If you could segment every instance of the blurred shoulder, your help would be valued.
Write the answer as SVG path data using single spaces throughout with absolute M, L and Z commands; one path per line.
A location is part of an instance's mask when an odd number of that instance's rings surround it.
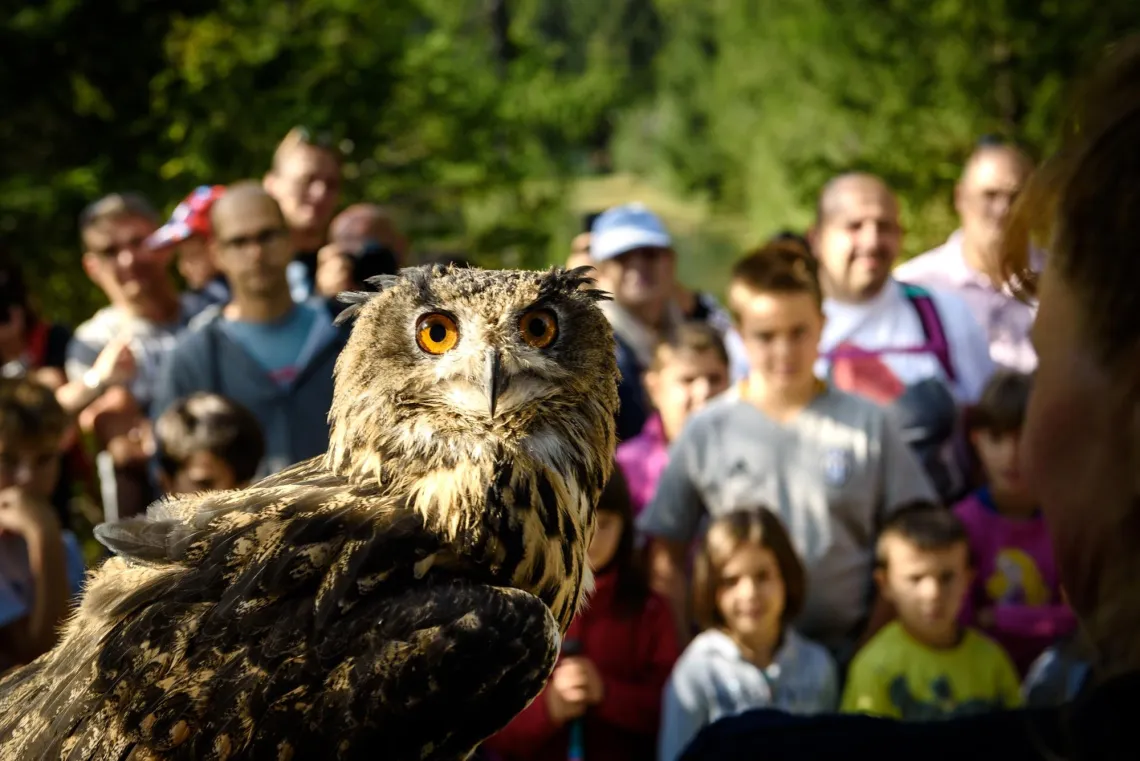
M 826 667 L 834 664 L 834 659 L 826 647 L 800 634 L 793 629 L 789 628 L 786 635 L 794 650 L 796 659 L 814 667 Z
M 664 596 L 654 590 L 649 590 L 646 596 L 645 602 L 642 611 L 642 618 L 646 621 L 655 621 L 672 622 L 672 617 L 671 609 L 668 602 Z
M 180 357 L 195 356 L 205 351 L 208 345 L 214 339 L 213 332 L 217 330 L 222 320 L 222 307 L 217 305 L 208 307 L 191 319 L 189 323 L 176 334 L 171 353 Z
M 975 628 L 971 627 L 966 630 L 966 637 L 968 641 L 968 647 L 972 654 L 970 659 L 978 663 L 1004 664 L 1009 658 L 1005 649 L 995 639 Z
M 857 651 L 852 659 L 849 669 L 852 673 L 869 669 L 873 670 L 888 666 L 892 663 L 897 663 L 902 652 L 911 641 L 902 636 L 902 630 L 897 621 L 887 624 L 874 635 Z
M 122 314 L 112 306 L 107 306 L 100 309 L 92 316 L 78 325 L 73 334 L 74 339 L 87 343 L 108 343 L 117 332 L 123 321 Z
M 947 333 L 951 334 L 957 326 L 965 324 L 976 323 L 977 319 L 967 302 L 960 294 L 945 286 L 935 286 L 923 285 L 923 289 L 928 293 L 943 324 Z
M 736 646 L 726 634 L 714 629 L 710 629 L 703 632 L 694 637 L 684 649 L 677 663 L 676 671 L 681 672 L 697 669 L 703 674 L 708 662 L 716 660 L 735 660 L 739 658 L 739 651 Z
M 197 333 L 201 332 L 204 328 L 222 319 L 223 305 L 218 304 L 214 304 L 206 307 L 191 318 L 188 322 L 182 334 Z
M 816 408 L 819 413 L 840 423 L 864 429 L 876 430 L 882 426 L 891 414 L 887 408 L 867 398 L 852 394 L 829 385 L 824 397 Z
M 706 432 L 715 429 L 724 424 L 736 420 L 738 413 L 742 406 L 747 404 L 741 397 L 739 384 L 735 384 L 711 400 L 701 409 L 691 415 L 686 421 L 682 433 L 692 429 L 697 431 Z
M 945 281 L 943 274 L 954 253 L 948 249 L 945 243 L 923 253 L 919 254 L 895 267 L 892 272 L 892 276 L 899 281 L 920 285 L 926 285 L 939 284 Z

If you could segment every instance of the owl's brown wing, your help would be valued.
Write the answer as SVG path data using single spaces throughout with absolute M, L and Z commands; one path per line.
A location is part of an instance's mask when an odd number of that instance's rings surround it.
M 419 516 L 395 508 L 381 495 L 358 494 L 348 501 L 342 488 L 309 486 L 273 493 L 250 489 L 232 511 L 218 510 L 212 532 L 196 534 L 138 526 L 137 546 L 146 561 L 113 560 L 94 576 L 83 607 L 57 649 L 0 683 L 0 758 L 135 759 L 284 758 L 373 758 L 380 749 L 390 759 L 457 759 L 503 725 L 541 691 L 558 651 L 557 627 L 545 604 L 527 593 L 497 586 L 494 580 L 434 569 L 417 579 L 415 564 L 440 550 L 436 537 L 424 531 Z M 131 591 L 108 599 L 101 613 L 88 610 L 103 590 L 121 588 Z M 177 546 L 180 558 L 159 560 L 157 546 Z M 120 549 L 131 546 L 129 529 L 117 536 Z M 258 495 L 271 504 L 253 510 Z M 132 587 L 131 573 L 144 581 Z

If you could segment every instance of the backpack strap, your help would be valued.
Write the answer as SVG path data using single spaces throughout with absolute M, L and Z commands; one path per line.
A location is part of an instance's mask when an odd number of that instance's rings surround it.
M 939 315 L 930 292 L 924 288 L 910 283 L 902 283 L 904 294 L 917 311 L 927 343 L 929 350 L 935 354 L 951 382 L 956 382 L 957 378 L 950 354 L 949 344 Z

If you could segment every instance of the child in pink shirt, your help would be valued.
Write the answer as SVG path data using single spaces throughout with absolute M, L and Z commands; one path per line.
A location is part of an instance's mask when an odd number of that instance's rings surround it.
M 995 374 L 966 418 L 969 439 L 987 483 L 957 504 L 953 509 L 968 529 L 976 574 L 961 618 L 964 624 L 977 626 L 1005 647 L 1023 677 L 1039 654 L 1060 638 L 1072 632 L 1076 624 L 1072 612 L 1063 601 L 1049 535 L 1041 513 L 1018 469 L 1019 440 L 1031 383 L 1028 375 L 1004 370 Z
M 668 445 L 678 434 L 689 415 L 703 407 L 708 400 L 727 389 L 729 382 L 729 360 L 724 344 L 719 334 L 706 323 L 691 322 L 680 325 L 672 338 L 659 344 L 645 378 L 645 386 L 656 411 L 647 421 L 640 434 L 619 445 L 615 456 L 628 484 L 636 517 L 653 496 L 658 480 L 668 461 Z

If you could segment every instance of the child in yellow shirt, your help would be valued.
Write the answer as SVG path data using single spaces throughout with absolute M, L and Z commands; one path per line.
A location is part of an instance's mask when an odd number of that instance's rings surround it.
M 958 625 L 958 616 L 972 581 L 967 534 L 955 514 L 937 505 L 917 504 L 897 510 L 885 525 L 877 545 L 875 578 L 884 598 L 894 605 L 898 618 L 878 632 L 853 658 L 841 707 L 843 711 L 873 714 L 904 720 L 940 719 L 1016 707 L 1021 703 L 1019 679 L 1007 654 L 991 639 L 972 629 Z

